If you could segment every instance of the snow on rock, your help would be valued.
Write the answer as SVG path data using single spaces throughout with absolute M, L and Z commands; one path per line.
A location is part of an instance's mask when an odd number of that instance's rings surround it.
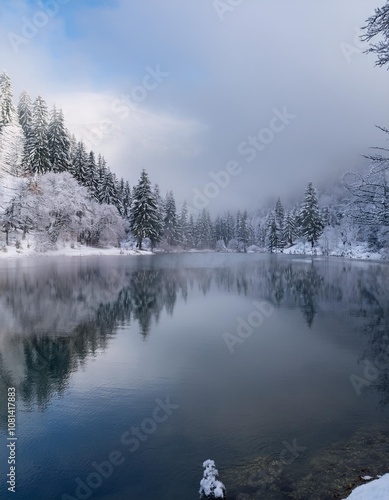
M 356 488 L 347 498 L 347 500 L 385 500 L 389 499 L 389 472 L 378 479 L 369 482 Z
M 215 466 L 215 461 L 208 459 L 202 464 L 205 469 L 203 474 L 203 478 L 200 482 L 200 498 L 212 499 L 221 498 L 221 499 L 225 498 L 225 488 L 224 484 L 220 481 L 215 478 L 218 476 L 218 472 Z

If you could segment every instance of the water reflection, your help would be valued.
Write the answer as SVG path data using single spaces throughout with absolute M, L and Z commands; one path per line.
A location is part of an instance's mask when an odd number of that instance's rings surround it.
M 355 327 L 363 329 L 369 340 L 369 346 L 360 359 L 380 360 L 376 378 L 370 381 L 369 387 L 379 389 L 383 404 L 389 403 L 389 348 L 388 343 L 389 309 L 389 267 L 384 265 L 296 260 L 270 257 L 255 261 L 222 267 L 190 268 L 178 265 L 173 268 L 158 268 L 158 261 L 154 260 L 149 266 L 142 264 L 141 269 L 130 268 L 123 262 L 110 265 L 100 263 L 57 265 L 35 268 L 7 270 L 0 275 L 0 312 L 3 322 L 0 340 L 0 390 L 3 398 L 7 386 L 17 386 L 19 395 L 26 404 L 37 404 L 43 408 L 54 394 L 61 394 L 65 389 L 71 373 L 79 368 L 88 357 L 96 355 L 106 348 L 119 327 L 136 323 L 142 336 L 146 341 L 163 312 L 173 316 L 177 300 L 190 300 L 190 291 L 195 289 L 206 295 L 214 288 L 220 291 L 269 301 L 276 307 L 299 308 L 308 326 L 312 327 L 318 314 L 340 314 L 355 322 Z M 5 413 L 0 418 L 5 424 Z

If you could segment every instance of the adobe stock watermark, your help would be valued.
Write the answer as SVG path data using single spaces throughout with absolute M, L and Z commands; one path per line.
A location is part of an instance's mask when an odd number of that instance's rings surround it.
M 225 332 L 222 336 L 228 350 L 231 353 L 235 352 L 235 345 L 244 343 L 247 339 L 251 337 L 255 330 L 263 324 L 265 318 L 269 318 L 273 313 L 275 309 L 271 303 L 264 301 L 261 302 L 255 301 L 253 302 L 254 308 L 248 315 L 246 319 L 245 319 L 240 316 L 237 317 L 237 328 L 235 334 Z
M 386 348 L 386 352 L 383 352 L 376 357 L 373 361 L 366 359 L 362 362 L 365 364 L 363 371 L 362 376 L 354 374 L 350 374 L 350 381 L 357 395 L 360 396 L 364 388 L 369 387 L 375 382 L 377 381 L 382 371 L 389 369 L 389 336 L 384 335 L 383 340 L 387 342 Z
M 342 42 L 339 44 L 339 48 L 343 56 L 348 63 L 350 63 L 355 55 L 359 55 L 365 52 L 368 47 L 368 43 L 362 40 L 361 39 L 361 29 L 357 27 L 354 27 L 355 34 L 353 39 L 351 43 L 347 42 Z
M 49 22 L 60 12 L 61 6 L 68 4 L 72 0 L 46 0 L 38 2 L 38 3 L 41 8 L 35 11 L 33 15 L 29 18 L 25 16 L 21 17 L 21 28 L 20 33 L 9 32 L 7 35 L 8 40 L 14 52 L 18 54 L 21 48 L 29 43 L 38 33 L 41 29 L 48 25 Z
M 150 93 L 155 91 L 170 75 L 170 73 L 162 70 L 158 63 L 155 68 L 147 66 L 141 82 L 137 85 L 131 88 L 128 93 L 123 94 L 118 98 L 113 100 L 110 107 L 110 111 L 115 115 L 115 120 L 104 119 L 96 123 L 89 127 L 85 125 L 82 129 L 82 135 L 84 140 L 93 147 L 100 145 L 108 136 L 119 136 L 124 134 L 123 128 L 119 123 L 126 120 L 137 107 L 147 99 Z
M 264 493 L 267 488 L 267 485 L 273 483 L 275 477 L 279 477 L 287 466 L 291 465 L 301 454 L 307 450 L 307 448 L 303 446 L 298 446 L 296 437 L 291 444 L 286 441 L 282 441 L 283 447 L 279 453 L 279 460 L 271 460 L 268 466 L 261 469 L 256 472 L 249 474 L 244 484 L 246 484 L 256 489 L 255 498 L 259 498 L 258 495 Z M 243 494 L 239 494 L 236 500 L 250 500 L 250 496 Z
M 76 485 L 74 493 L 71 495 L 67 493 L 62 494 L 61 500 L 86 500 L 103 484 L 104 480 L 109 479 L 117 468 L 124 464 L 126 460 L 126 454 L 136 452 L 140 447 L 142 443 L 148 440 L 151 435 L 155 433 L 159 425 L 167 420 L 179 406 L 170 402 L 170 398 L 168 395 L 163 402 L 160 398 L 155 400 L 156 405 L 149 417 L 143 419 L 139 426 L 131 426 L 128 430 L 121 434 L 119 441 L 122 448 L 113 450 L 108 454 L 107 459 L 99 463 L 95 461 L 92 464 L 92 470 L 83 480 L 78 476 L 75 480 Z
M 259 153 L 265 150 L 282 131 L 295 119 L 297 115 L 289 113 L 285 106 L 281 111 L 276 108 L 272 110 L 273 114 L 267 127 L 263 127 L 254 135 L 250 135 L 238 145 L 237 152 L 239 156 L 244 158 L 247 163 L 253 162 L 257 157 Z M 210 202 L 210 201 L 218 196 L 220 192 L 228 187 L 233 177 L 237 176 L 244 170 L 237 160 L 232 160 L 227 163 L 225 169 L 217 172 L 209 171 L 208 174 L 212 181 L 205 184 L 202 189 L 192 188 L 193 195 L 192 202 L 187 208 L 197 211 L 202 211 Z
M 226 13 L 229 13 L 234 12 L 237 7 L 241 5 L 244 1 L 245 0 L 213 0 L 213 6 L 214 10 L 218 17 L 221 22 L 223 22 L 225 17 Z
M 132 109 L 136 109 L 138 105 L 146 100 L 150 92 L 155 91 L 170 75 L 170 73 L 166 71 L 162 71 L 159 64 L 154 69 L 149 66 L 145 67 L 145 73 L 141 83 L 131 89 L 129 93 L 120 95 L 120 99 L 114 99 L 111 105 L 111 110 L 122 120 L 128 118 Z

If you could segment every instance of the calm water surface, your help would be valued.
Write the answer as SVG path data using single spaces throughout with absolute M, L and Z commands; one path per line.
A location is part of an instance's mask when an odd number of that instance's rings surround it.
M 0 306 L 1 476 L 0 497 L 34 500 L 57 499 L 163 500 L 196 499 L 202 472 L 202 461 L 213 458 L 231 499 L 326 499 L 365 468 L 372 472 L 387 472 L 389 379 L 388 331 L 389 317 L 389 266 L 382 263 L 280 256 L 256 255 L 186 254 L 132 257 L 66 258 L 30 259 L 0 263 Z M 17 389 L 17 494 L 8 493 L 4 478 L 8 472 L 6 398 L 9 385 Z

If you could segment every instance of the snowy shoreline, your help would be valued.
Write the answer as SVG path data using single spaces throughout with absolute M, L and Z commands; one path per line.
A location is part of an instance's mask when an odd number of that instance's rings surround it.
M 345 500 L 374 500 L 372 499 L 383 500 L 389 498 L 389 473 L 386 474 L 375 479 L 369 476 L 361 478 L 369 482 L 361 485 L 355 488 L 352 492 Z
M 80 245 L 70 246 L 63 246 L 62 248 L 40 252 L 34 249 L 32 244 L 30 248 L 23 248 L 18 249 L 14 245 L 6 247 L 6 251 L 0 251 L 0 260 L 5 259 L 15 259 L 39 257 L 78 257 L 101 256 L 131 256 L 188 253 L 238 253 L 236 252 L 219 252 L 212 249 L 197 250 L 193 249 L 186 251 L 181 249 L 171 250 L 160 250 L 152 251 L 148 249 L 138 250 L 128 247 L 120 247 L 99 248 Z M 294 246 L 283 250 L 283 252 L 273 253 L 273 255 L 288 256 L 315 257 L 334 257 L 360 261 L 381 262 L 386 262 L 389 260 L 386 255 L 369 251 L 362 245 L 346 253 L 332 252 L 328 254 L 322 252 L 320 248 L 314 248 L 313 253 L 310 245 L 298 244 Z M 247 253 L 251 254 L 254 253 L 272 255 L 271 253 L 262 249 L 252 250 L 249 248 Z
M 115 247 L 105 248 L 100 248 L 81 246 L 76 246 L 73 248 L 67 246 L 56 250 L 51 250 L 44 252 L 37 252 L 34 248 L 18 249 L 14 246 L 7 247 L 7 252 L 0 251 L 0 259 L 15 259 L 40 257 L 77 257 L 100 256 L 113 256 L 146 255 L 154 255 L 150 250 L 141 250 L 143 251 Z

